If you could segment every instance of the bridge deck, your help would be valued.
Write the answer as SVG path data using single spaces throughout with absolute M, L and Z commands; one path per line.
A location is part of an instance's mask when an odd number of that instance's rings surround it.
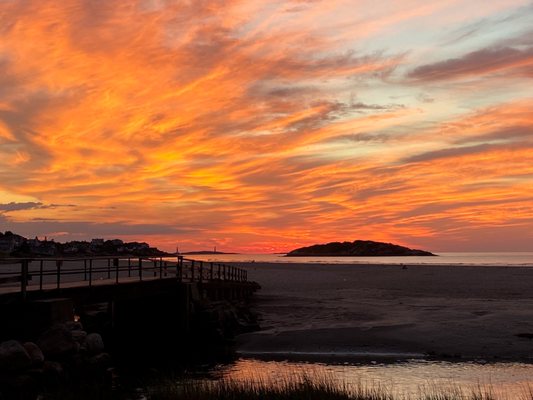
M 216 282 L 249 283 L 247 279 L 247 271 L 220 263 L 197 261 L 179 256 L 176 262 L 161 258 L 125 257 L 111 256 L 107 257 L 65 258 L 4 259 L 0 265 L 0 301 L 18 295 L 23 301 L 31 294 L 70 289 L 70 290 L 106 286 L 115 287 L 128 284 L 168 280 L 183 282 Z

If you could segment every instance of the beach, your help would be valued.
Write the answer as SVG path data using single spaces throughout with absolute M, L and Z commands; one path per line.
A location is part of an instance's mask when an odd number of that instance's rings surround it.
M 261 331 L 238 336 L 238 352 L 245 356 L 313 359 L 330 358 L 390 357 L 394 358 L 431 357 L 495 361 L 512 360 L 529 361 L 533 356 L 533 342 L 526 334 L 533 334 L 533 272 L 532 268 L 434 265 L 367 265 L 268 263 L 239 264 L 249 270 L 249 278 L 258 282 L 262 288 L 255 296 L 253 307 L 260 315 Z

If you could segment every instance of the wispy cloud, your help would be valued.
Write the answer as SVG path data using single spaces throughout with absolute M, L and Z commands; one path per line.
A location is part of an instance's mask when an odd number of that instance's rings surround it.
M 533 47 L 527 47 L 524 49 L 519 49 L 508 47 L 500 48 L 487 48 L 468 53 L 459 58 L 455 58 L 431 64 L 419 66 L 409 73 L 408 77 L 420 80 L 442 80 L 469 77 L 479 77 L 487 74 L 503 72 L 529 77 L 533 76 Z

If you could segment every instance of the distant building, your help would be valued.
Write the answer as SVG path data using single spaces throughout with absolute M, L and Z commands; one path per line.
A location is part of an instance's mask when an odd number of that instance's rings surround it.
M 38 255 L 49 256 L 53 256 L 57 254 L 57 249 L 56 244 L 52 241 L 48 241 L 46 242 L 41 242 L 41 246 L 37 247 L 34 251 L 34 254 Z
M 12 237 L 4 237 L 0 239 L 0 253 L 4 253 L 8 254 L 14 251 L 16 247 L 16 242 L 14 238 Z
M 103 246 L 105 242 L 104 239 L 100 238 L 96 238 L 91 240 L 90 245 L 93 247 L 98 247 Z
M 72 246 L 66 246 L 63 250 L 63 252 L 68 254 L 71 253 L 77 253 L 79 252 L 79 248 L 76 246 L 70 245 Z
M 5 233 L 0 232 L 0 253 L 8 254 L 16 250 L 21 247 L 25 240 L 25 238 L 19 235 L 13 233 L 7 230 Z
M 112 245 L 117 246 L 121 246 L 125 243 L 122 240 L 118 239 L 114 239 L 110 241 Z

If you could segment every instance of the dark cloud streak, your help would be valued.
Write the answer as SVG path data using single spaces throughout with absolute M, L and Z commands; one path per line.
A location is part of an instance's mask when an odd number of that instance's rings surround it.
M 424 81 L 435 81 L 459 78 L 467 76 L 478 76 L 504 70 L 513 69 L 517 70 L 518 75 L 529 75 L 533 69 L 533 47 L 528 47 L 522 50 L 510 47 L 487 48 L 465 54 L 461 57 L 424 65 L 417 67 L 408 74 L 408 78 Z

